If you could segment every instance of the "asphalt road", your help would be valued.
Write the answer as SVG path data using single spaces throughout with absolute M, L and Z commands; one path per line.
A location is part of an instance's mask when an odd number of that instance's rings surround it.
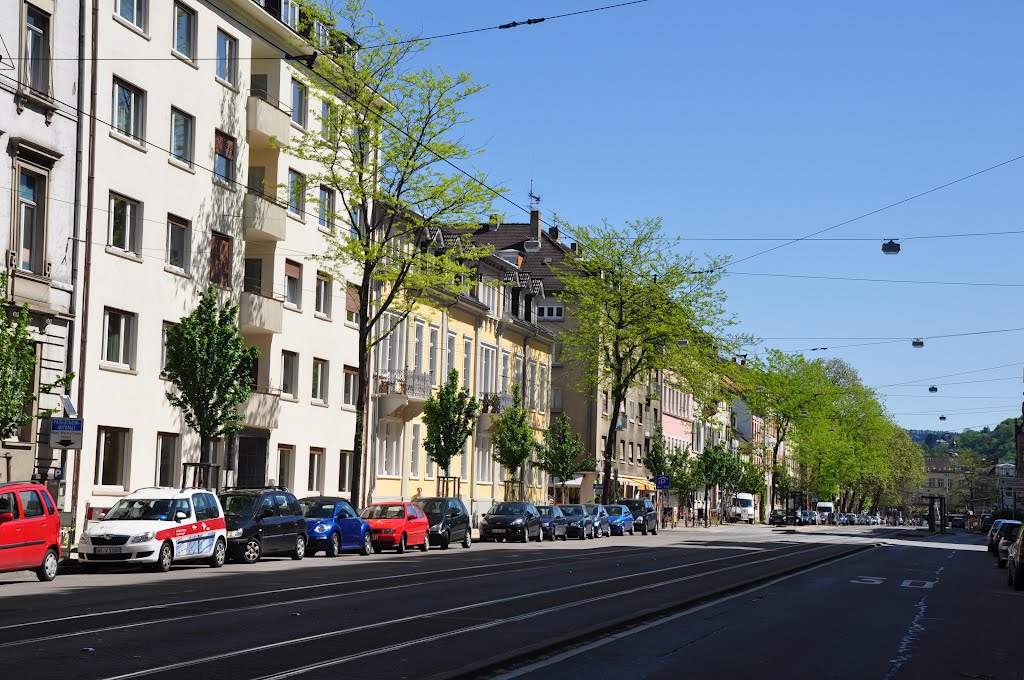
M 1024 677 L 1024 647 L 1021 643 L 1024 595 L 1007 589 L 1005 573 L 984 550 L 983 538 L 962 533 L 933 537 L 921 531 L 899 536 L 882 547 L 858 553 L 706 605 L 695 607 L 520 668 L 493 676 L 502 680 L 552 678 L 567 680 L 582 678 L 678 679 L 682 668 L 688 677 L 771 678 L 973 678 L 989 680 L 1019 680 Z
M 270 558 L 255 566 L 231 564 L 220 570 L 201 566 L 176 566 L 169 575 L 130 571 L 61 575 L 54 583 L 39 583 L 29 574 L 0 575 L 0 656 L 4 667 L 23 669 L 43 678 L 167 678 L 201 674 L 203 678 L 384 678 L 479 677 L 609 637 L 625 623 L 704 602 L 730 611 L 739 598 L 716 606 L 713 601 L 777 576 L 822 563 L 829 565 L 764 589 L 764 593 L 804 583 L 818 592 L 800 601 L 824 612 L 824 598 L 840 590 L 817 586 L 819 577 L 890 549 L 872 548 L 886 536 L 912 534 L 882 528 L 773 530 L 767 527 L 733 527 L 661 531 L 660 535 L 523 545 L 491 544 L 422 553 L 307 558 L 301 562 Z M 783 625 L 778 615 L 797 616 L 790 604 L 780 608 L 775 600 L 772 607 L 757 607 L 763 618 L 757 622 L 741 621 L 745 632 L 711 637 L 718 648 L 690 645 L 684 656 L 707 653 L 708 668 L 721 668 L 723 650 L 742 648 L 749 660 L 775 649 L 763 634 Z M 785 627 L 809 632 L 834 626 L 837 634 L 882 639 L 876 612 L 858 610 L 861 594 L 836 600 L 854 612 L 801 614 Z M 628 641 L 528 671 L 530 677 L 611 677 L 605 664 L 590 665 L 603 654 L 636 676 L 636 641 Z M 658 644 L 681 646 L 678 622 L 648 633 Z M 885 626 L 885 636 L 906 632 L 906 616 Z M 700 615 L 684 622 L 696 640 L 700 635 Z M 789 644 L 783 659 L 814 644 Z M 919 549 L 930 557 L 951 550 Z M 968 555 L 991 568 L 985 554 Z M 830 562 L 858 550 L 864 556 Z M 668 672 L 668 667 L 650 668 L 651 673 Z M 834 674 L 822 677 L 868 677 Z

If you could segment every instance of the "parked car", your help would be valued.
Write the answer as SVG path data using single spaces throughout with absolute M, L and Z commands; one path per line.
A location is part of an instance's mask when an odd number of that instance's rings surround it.
M 1015 541 L 1009 546 L 1007 564 L 1007 585 L 1015 590 L 1024 590 L 1024 531 L 1018 530 L 1017 537 Z
M 374 552 L 379 553 L 385 549 L 393 549 L 401 555 L 410 547 L 417 547 L 424 552 L 428 551 L 430 543 L 428 537 L 429 521 L 424 511 L 416 503 L 390 502 L 381 502 L 365 506 L 360 515 L 371 526 Z
M 559 507 L 567 519 L 567 537 L 580 539 L 595 538 L 595 533 L 591 517 L 584 505 L 574 504 L 569 505 L 560 505 Z
M 618 499 L 616 503 L 628 507 L 633 515 L 635 527 L 639 529 L 642 535 L 646 535 L 650 531 L 653 535 L 657 535 L 658 529 L 658 521 L 657 512 L 652 501 L 646 497 L 641 499 Z
M 558 505 L 536 505 L 535 507 L 540 514 L 543 532 L 544 536 L 554 541 L 558 539 L 567 540 L 568 536 L 568 519 Z
M 981 532 L 987 533 L 993 523 L 993 519 L 991 514 L 984 514 L 981 518 L 981 522 L 979 528 Z
M 993 522 L 988 531 L 986 538 L 987 549 L 990 553 L 994 553 L 996 549 L 996 540 L 995 536 L 998 531 L 1001 524 L 1008 520 L 998 519 Z
M 594 530 L 594 537 L 600 537 L 611 536 L 611 531 L 608 513 L 604 506 L 600 504 L 583 504 L 590 515 Z
M 768 524 L 775 526 L 783 526 L 787 524 L 786 517 L 786 511 L 783 509 L 774 509 L 769 513 Z
M 201 488 L 183 489 L 153 487 L 137 490 L 118 500 L 107 513 L 101 515 L 82 532 L 78 542 L 78 560 L 88 572 L 105 565 L 123 565 L 144 564 L 159 572 L 168 572 L 174 561 L 205 559 L 210 566 L 216 568 L 223 566 L 227 552 L 225 524 L 226 516 L 216 495 L 210 490 Z
M 60 521 L 54 501 L 44 485 L 29 482 L 0 483 L 0 573 L 25 570 L 32 570 L 40 581 L 52 581 L 57 575 L 60 556 Z
M 951 528 L 966 528 L 966 518 L 961 514 L 953 514 L 949 516 L 949 524 Z
M 370 555 L 373 549 L 371 528 L 359 515 L 346 499 L 338 497 L 329 497 L 318 496 L 304 498 L 299 502 L 307 523 L 308 541 L 306 547 L 306 556 L 312 556 L 322 550 L 331 558 L 347 551 L 357 551 L 364 555 Z
M 802 525 L 812 525 L 816 524 L 816 514 L 812 511 L 801 511 L 799 514 L 799 518 L 798 523 Z
M 288 555 L 294 560 L 301 560 L 305 555 L 308 538 L 307 522 L 297 498 L 284 487 L 273 487 L 243 488 L 228 487 L 219 495 L 226 522 L 229 558 L 251 564 L 268 555 Z
M 998 528 L 994 525 L 993 529 L 994 533 L 991 552 L 997 558 L 997 563 L 1001 562 L 1000 555 L 1000 545 L 1003 540 L 1008 538 L 1016 529 L 1020 527 L 1021 522 L 1017 520 L 1002 520 L 998 522 Z
M 1009 548 L 1016 540 L 1021 529 L 1021 522 L 1018 521 L 1014 522 L 1008 522 L 1003 525 L 1006 529 L 998 544 L 996 557 L 998 568 L 1004 568 L 1007 563 L 1009 555 Z
M 623 535 L 627 532 L 632 536 L 634 533 L 634 522 L 632 514 L 630 510 L 627 506 L 618 504 L 614 505 L 604 506 L 607 511 L 611 535 Z
M 448 549 L 452 542 L 458 542 L 464 549 L 472 546 L 472 530 L 469 512 L 461 500 L 453 497 L 434 497 L 419 499 L 415 501 L 424 511 L 428 519 L 428 538 L 431 545 L 436 545 L 443 549 Z
M 531 539 L 541 542 L 543 538 L 540 514 L 532 503 L 524 502 L 501 502 L 492 506 L 480 520 L 480 540 L 518 540 L 524 543 Z

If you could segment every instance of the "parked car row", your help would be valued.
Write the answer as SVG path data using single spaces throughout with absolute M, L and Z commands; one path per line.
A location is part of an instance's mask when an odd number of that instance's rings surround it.
M 1024 530 L 1022 530 L 1020 521 L 1004 521 L 1004 524 L 1015 523 L 1012 528 L 1004 530 L 1005 536 L 1001 538 L 997 550 L 997 565 L 1006 567 L 1007 573 L 1007 585 L 1014 590 L 1024 590 Z M 1001 551 L 1005 548 L 1005 553 Z
M 851 513 L 836 513 L 832 515 L 813 510 L 804 510 L 798 511 L 791 518 L 784 509 L 773 509 L 769 516 L 768 525 L 782 525 L 795 524 L 799 526 L 806 525 L 823 525 L 832 523 L 844 526 L 861 525 L 875 526 L 885 524 L 882 516 Z
M 555 505 L 524 502 L 504 502 L 495 504 L 480 520 L 479 541 L 516 541 L 520 542 L 577 539 L 581 540 L 618 535 L 633 534 L 638 530 L 646 536 L 649 527 L 652 534 L 657 535 L 656 509 L 650 499 L 621 499 L 614 504 L 569 504 Z
M 986 545 L 988 552 L 994 556 L 998 568 L 1008 567 L 1008 584 L 1014 587 L 1015 583 L 1013 577 L 1020 574 L 1012 573 L 1020 569 L 1020 560 L 1016 552 L 1013 559 L 1014 565 L 1010 565 L 1012 552 L 1015 546 L 1019 554 L 1020 536 L 1022 522 L 1017 520 L 997 519 L 992 524 L 986 536 Z M 1024 589 L 1024 581 L 1021 581 L 1016 589 Z

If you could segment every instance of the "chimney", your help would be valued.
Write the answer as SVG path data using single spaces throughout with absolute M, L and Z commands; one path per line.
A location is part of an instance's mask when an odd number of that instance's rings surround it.
M 557 242 L 559 241 L 559 230 L 557 225 L 553 225 L 549 230 L 549 234 L 552 239 Z
M 530 217 L 531 235 L 539 241 L 542 239 L 542 221 L 541 210 L 535 209 L 530 211 Z

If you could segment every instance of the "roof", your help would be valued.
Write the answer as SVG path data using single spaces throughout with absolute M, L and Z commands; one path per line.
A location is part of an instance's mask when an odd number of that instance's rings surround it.
M 561 290 L 562 286 L 555 273 L 556 269 L 571 251 L 567 245 L 552 237 L 549 231 L 541 229 L 540 250 L 535 252 L 527 251 L 526 241 L 536 238 L 537 227 L 528 223 L 502 223 L 496 228 L 492 225 L 482 225 L 471 237 L 474 243 L 493 246 L 495 251 L 514 250 L 524 255 L 522 271 L 528 273 L 535 279 L 540 279 L 546 291 L 553 292 Z
M 924 458 L 928 472 L 960 473 L 963 470 L 946 456 L 929 456 Z

